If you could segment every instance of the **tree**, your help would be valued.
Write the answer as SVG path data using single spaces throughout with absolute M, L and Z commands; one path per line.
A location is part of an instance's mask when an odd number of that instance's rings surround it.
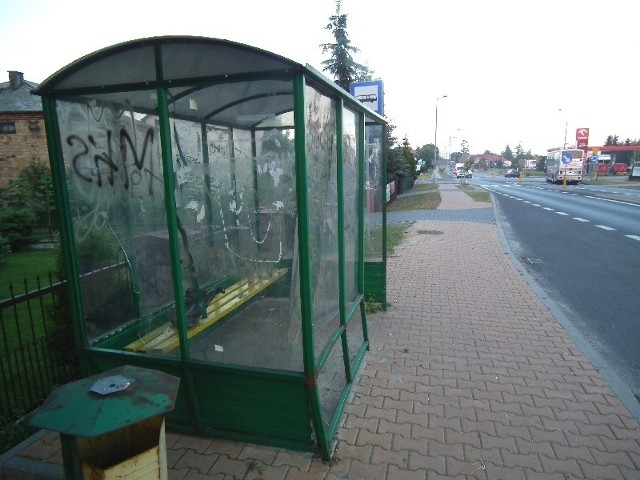
M 616 135 L 608 135 L 605 144 L 605 146 L 612 146 L 619 145 L 619 137 Z
M 12 251 L 18 251 L 35 242 L 37 237 L 33 230 L 35 217 L 32 211 L 27 208 L 2 208 L 0 211 L 0 242 L 2 242 L 1 251 L 6 252 L 8 247 Z
M 11 207 L 26 208 L 32 211 L 35 217 L 35 225 L 52 225 L 53 199 L 53 186 L 51 174 L 49 168 L 42 163 L 32 161 L 29 165 L 20 171 L 17 178 L 11 181 L 9 187 L 5 200 Z
M 468 143 L 464 138 L 461 143 L 461 153 L 464 155 L 469 155 L 470 151 L 469 148 Z
M 406 168 L 408 175 L 404 176 L 415 176 L 416 168 L 416 160 L 412 149 L 410 146 L 408 138 L 405 136 L 403 140 L 401 148 L 403 161 L 407 168 Z
M 8 244 L 13 251 L 19 250 L 36 241 L 37 237 L 33 227 L 40 225 L 50 225 L 53 211 L 53 186 L 50 171 L 44 164 L 33 162 L 19 172 L 17 179 L 11 181 L 8 187 L 0 190 L 0 242 L 4 245 L 0 250 L 5 250 Z
M 427 169 L 433 167 L 434 153 L 434 144 L 429 144 L 421 146 L 417 149 L 415 155 L 417 158 L 425 161 L 425 166 Z
M 359 49 L 351 45 L 347 31 L 347 15 L 341 13 L 341 0 L 336 0 L 336 13 L 329 18 L 330 22 L 325 28 L 331 31 L 335 39 L 335 43 L 329 43 L 321 44 L 322 49 L 322 53 L 330 53 L 330 58 L 321 62 L 324 66 L 323 70 L 328 71 L 333 75 L 337 84 L 342 88 L 348 92 L 350 91 L 350 84 L 355 81 L 362 81 L 371 80 L 373 72 L 366 66 L 358 63 L 354 61 L 352 54 L 359 52 Z
M 395 126 L 389 123 L 386 129 L 386 146 L 384 154 L 386 159 L 387 169 L 387 181 L 389 182 L 394 180 L 401 176 L 404 176 L 405 168 L 402 155 L 400 151 L 397 147 L 398 140 L 394 135 Z
M 502 157 L 513 163 L 514 161 L 514 155 L 509 145 L 507 144 L 504 151 L 501 152 Z
M 521 161 L 525 159 L 525 153 L 521 143 L 517 143 L 519 144 L 515 147 L 515 155 L 514 159 L 517 165 L 519 166 L 521 165 Z

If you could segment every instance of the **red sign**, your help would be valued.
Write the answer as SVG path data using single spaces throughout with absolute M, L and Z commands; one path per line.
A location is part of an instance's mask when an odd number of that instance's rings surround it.
M 582 149 L 586 150 L 587 146 L 588 146 L 589 128 L 578 128 L 576 131 L 576 146 L 578 149 Z

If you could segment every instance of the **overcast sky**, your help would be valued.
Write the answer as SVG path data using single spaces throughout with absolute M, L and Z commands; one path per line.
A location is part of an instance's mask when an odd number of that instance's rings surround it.
M 590 128 L 590 145 L 602 145 L 609 134 L 618 135 L 620 139 L 640 139 L 638 80 L 638 62 L 640 2 L 625 0 L 592 1 L 556 0 L 428 0 L 342 0 L 342 12 L 348 15 L 347 29 L 352 45 L 360 49 L 354 59 L 369 66 L 384 83 L 385 114 L 396 127 L 397 138 L 407 137 L 413 147 L 434 143 L 436 98 L 447 95 L 438 102 L 437 144 L 442 153 L 459 150 L 462 138 L 468 141 L 472 153 L 501 152 L 507 144 L 513 149 L 518 144 L 534 153 L 546 153 L 546 149 L 563 144 L 566 127 L 568 143 L 574 143 L 576 128 Z M 4 1 L 0 4 L 0 29 L 4 41 L 0 52 L 0 80 L 8 81 L 7 70 L 23 71 L 27 80 L 39 83 L 69 63 L 96 50 L 125 41 L 151 36 L 174 35 L 195 35 L 226 39 L 259 47 L 321 70 L 324 56 L 319 45 L 334 41 L 326 26 L 335 10 L 335 0 L 183 0 L 170 2 L 139 0 L 32 0 L 28 2 Z

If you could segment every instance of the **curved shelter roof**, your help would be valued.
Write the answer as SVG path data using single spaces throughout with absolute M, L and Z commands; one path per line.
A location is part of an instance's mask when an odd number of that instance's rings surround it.
M 189 36 L 166 36 L 135 40 L 108 47 L 81 58 L 60 70 L 44 81 L 33 93 L 44 97 L 89 96 L 101 100 L 122 103 L 126 101 L 133 103 L 138 110 L 153 110 L 156 105 L 155 97 L 148 92 L 160 86 L 169 87 L 171 111 L 176 115 L 247 128 L 282 124 L 283 118 L 276 122 L 264 119 L 273 117 L 273 112 L 284 113 L 293 111 L 293 90 L 291 82 L 294 76 L 301 72 L 329 85 L 340 95 L 364 106 L 312 68 L 264 50 L 226 40 Z M 292 117 L 284 123 L 292 124 Z M 197 114 L 193 109 L 197 104 Z M 373 116 L 380 117 L 369 110 Z

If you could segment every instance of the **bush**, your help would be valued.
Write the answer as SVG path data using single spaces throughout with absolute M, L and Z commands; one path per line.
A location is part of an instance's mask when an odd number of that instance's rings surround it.
M 4 236 L 0 235 L 0 264 L 3 262 L 7 254 L 10 253 L 10 245 L 8 241 Z
M 4 238 L 6 243 L 10 246 L 11 251 L 18 251 L 25 248 L 29 245 L 36 242 L 38 238 L 33 229 L 35 222 L 35 215 L 32 210 L 25 208 L 20 209 L 16 208 L 0 209 L 0 237 Z

